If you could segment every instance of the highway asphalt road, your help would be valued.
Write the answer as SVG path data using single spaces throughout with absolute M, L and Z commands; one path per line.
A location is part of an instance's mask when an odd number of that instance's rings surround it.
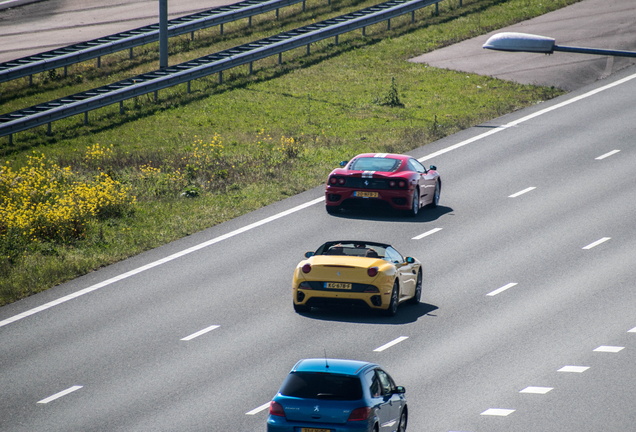
M 5 62 L 66 46 L 153 24 L 159 22 L 159 2 L 155 0 L 48 0 L 23 5 L 10 9 L 0 10 L 0 62 Z M 224 5 L 236 3 L 241 0 L 168 0 L 168 18 L 171 19 L 200 12 Z
M 602 81 L 559 98 L 488 122 L 413 151 L 425 164 L 436 164 L 443 178 L 441 206 L 410 219 L 388 213 L 358 213 L 330 216 L 324 211 L 322 186 L 0 309 L 0 431 L 265 431 L 268 403 L 295 362 L 300 358 L 329 356 L 379 362 L 408 390 L 410 431 L 510 432 L 515 431 L 633 431 L 636 417 L 633 406 L 636 384 L 636 290 L 636 203 L 634 95 L 636 91 L 636 68 L 628 68 Z M 381 240 L 424 262 L 425 285 L 420 306 L 402 305 L 395 318 L 387 318 L 362 311 L 318 310 L 302 315 L 293 312 L 290 286 L 293 270 L 305 252 L 336 238 Z M 377 349 L 395 340 L 401 341 L 383 350 Z

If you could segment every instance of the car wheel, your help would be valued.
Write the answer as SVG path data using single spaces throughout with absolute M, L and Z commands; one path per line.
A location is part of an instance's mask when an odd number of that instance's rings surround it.
M 406 432 L 408 417 L 406 410 L 403 410 L 402 414 L 401 415 L 399 425 L 397 431 L 398 432 Z
M 419 193 L 419 189 L 416 188 L 413 194 L 412 205 L 410 211 L 408 212 L 409 216 L 414 217 L 418 215 L 420 204 L 419 198 L 420 194 Z
M 339 212 L 339 206 L 325 206 L 326 210 L 328 214 L 335 214 Z
M 420 303 L 422 290 L 422 275 L 421 271 L 422 270 L 418 271 L 417 279 L 414 296 L 410 299 L 410 303 L 416 305 Z
M 439 204 L 440 197 L 441 191 L 440 183 L 438 180 L 436 183 L 433 200 L 430 205 L 430 206 L 434 208 L 438 206 Z
M 396 278 L 391 295 L 391 298 L 388 309 L 386 311 L 386 315 L 391 317 L 396 315 L 398 307 L 399 299 L 398 300 L 399 290 L 399 284 Z
M 295 312 L 299 313 L 308 312 L 309 312 L 311 308 L 305 305 L 297 305 L 295 302 L 293 305 Z

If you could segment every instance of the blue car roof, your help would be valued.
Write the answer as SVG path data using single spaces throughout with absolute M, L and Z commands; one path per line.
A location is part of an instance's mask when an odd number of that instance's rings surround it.
M 304 359 L 297 362 L 292 371 L 305 372 L 318 372 L 333 373 L 349 375 L 356 375 L 360 370 L 369 366 L 377 366 L 376 364 L 357 360 L 335 359 L 313 358 L 311 359 Z

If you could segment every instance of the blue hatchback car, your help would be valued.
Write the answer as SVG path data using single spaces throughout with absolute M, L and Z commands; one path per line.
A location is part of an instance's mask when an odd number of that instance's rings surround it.
M 377 364 L 354 360 L 317 358 L 298 361 L 271 402 L 267 426 L 269 432 L 406 432 L 408 418 L 408 410 L 404 387 L 396 386 L 392 378 Z

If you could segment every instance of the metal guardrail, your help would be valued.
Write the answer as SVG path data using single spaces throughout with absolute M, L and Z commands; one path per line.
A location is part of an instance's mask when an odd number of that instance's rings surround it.
M 50 133 L 51 122 L 75 115 L 85 113 L 85 123 L 89 111 L 120 102 L 120 112 L 124 100 L 129 99 L 153 92 L 163 89 L 179 84 L 188 83 L 192 80 L 218 73 L 222 82 L 222 71 L 245 64 L 250 63 L 257 60 L 279 54 L 279 64 L 283 52 L 304 46 L 310 51 L 310 44 L 335 36 L 337 44 L 338 35 L 362 28 L 363 34 L 366 26 L 386 21 L 390 30 L 390 19 L 412 12 L 412 21 L 416 10 L 438 3 L 440 0 L 391 0 L 384 3 L 289 31 L 212 54 L 173 66 L 120 81 L 115 83 L 20 110 L 8 114 L 0 115 L 0 136 L 9 135 L 12 143 L 12 134 L 48 123 Z
M 11 61 L 0 63 L 0 83 L 58 68 L 64 67 L 124 50 L 159 41 L 159 23 L 64 47 Z M 168 21 L 168 38 L 231 22 L 244 18 L 249 18 L 253 16 L 305 1 L 306 0 L 248 0 L 177 18 Z

